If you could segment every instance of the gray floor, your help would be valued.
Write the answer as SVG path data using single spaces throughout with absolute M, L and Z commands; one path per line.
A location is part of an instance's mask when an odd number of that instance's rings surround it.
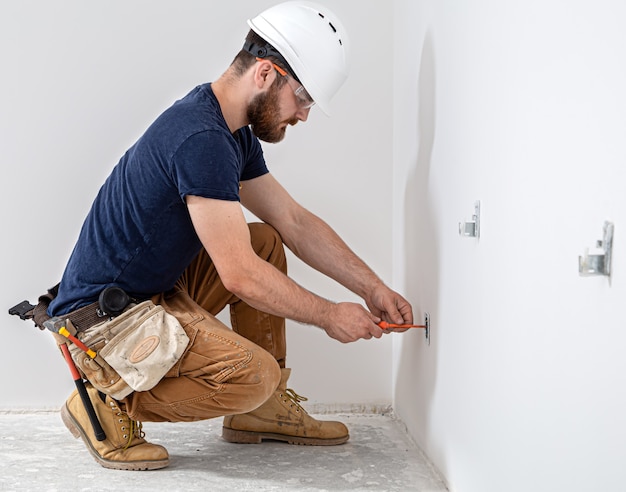
M 159 471 L 141 472 L 107 470 L 99 466 L 87 452 L 80 440 L 75 440 L 65 428 L 58 413 L 0 413 L 0 490 L 5 491 L 117 491 L 165 490 L 172 491 L 332 491 L 336 490 L 371 491 L 413 491 L 438 492 L 447 490 L 418 448 L 408 437 L 401 423 L 390 416 L 353 414 L 321 415 L 319 419 L 340 419 L 350 428 L 351 438 L 345 445 L 330 447 L 296 446 L 274 442 L 265 442 L 259 445 L 242 445 L 227 443 L 221 439 L 221 419 L 194 423 L 144 424 L 147 440 L 167 446 L 171 460 L 169 467 Z

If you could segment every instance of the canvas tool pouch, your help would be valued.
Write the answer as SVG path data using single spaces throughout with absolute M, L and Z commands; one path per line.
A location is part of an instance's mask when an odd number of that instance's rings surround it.
M 78 338 L 98 354 L 93 360 L 73 343 L 69 345 L 72 358 L 78 367 L 95 388 L 117 400 L 124 398 L 134 391 L 146 391 L 152 389 L 174 365 L 180 358 L 189 342 L 188 337 L 176 318 L 161 307 L 148 300 L 132 306 L 118 316 L 78 333 Z

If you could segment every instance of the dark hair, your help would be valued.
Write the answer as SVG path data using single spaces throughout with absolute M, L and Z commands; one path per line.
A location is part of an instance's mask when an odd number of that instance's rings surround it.
M 266 59 L 277 65 L 290 74 L 294 79 L 299 80 L 289 65 L 279 52 L 269 43 L 253 30 L 249 30 L 245 40 L 243 48 L 239 52 L 234 59 L 231 66 L 237 76 L 242 76 L 256 61 L 256 57 Z M 276 80 L 283 80 L 282 76 Z

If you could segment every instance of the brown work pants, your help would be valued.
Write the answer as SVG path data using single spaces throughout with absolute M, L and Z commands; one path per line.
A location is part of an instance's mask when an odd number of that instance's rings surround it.
M 189 346 L 179 361 L 153 389 L 143 392 L 134 392 L 122 401 L 131 418 L 141 421 L 196 421 L 225 415 L 249 412 L 263 404 L 275 390 L 280 380 L 280 367 L 284 367 L 286 353 L 285 320 L 256 310 L 225 289 L 208 254 L 203 250 L 189 266 L 171 291 L 154 297 L 153 301 L 178 318 L 190 340 Z M 261 257 L 286 274 L 286 260 L 282 241 L 278 233 L 269 225 L 256 223 L 249 225 L 253 249 Z M 230 304 L 232 330 L 214 317 Z

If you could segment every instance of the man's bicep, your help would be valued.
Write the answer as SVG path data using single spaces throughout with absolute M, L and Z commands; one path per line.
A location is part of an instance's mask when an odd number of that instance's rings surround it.
M 240 191 L 241 204 L 260 219 L 269 224 L 281 232 L 285 232 L 286 224 L 294 220 L 298 213 L 300 207 L 276 179 L 270 174 L 266 174 L 262 176 L 242 183 L 242 187 Z
M 252 252 L 249 229 L 239 202 L 207 198 L 189 195 L 185 198 L 194 228 L 204 247 L 213 261 L 220 275 L 228 275 L 229 271 L 245 259 Z

